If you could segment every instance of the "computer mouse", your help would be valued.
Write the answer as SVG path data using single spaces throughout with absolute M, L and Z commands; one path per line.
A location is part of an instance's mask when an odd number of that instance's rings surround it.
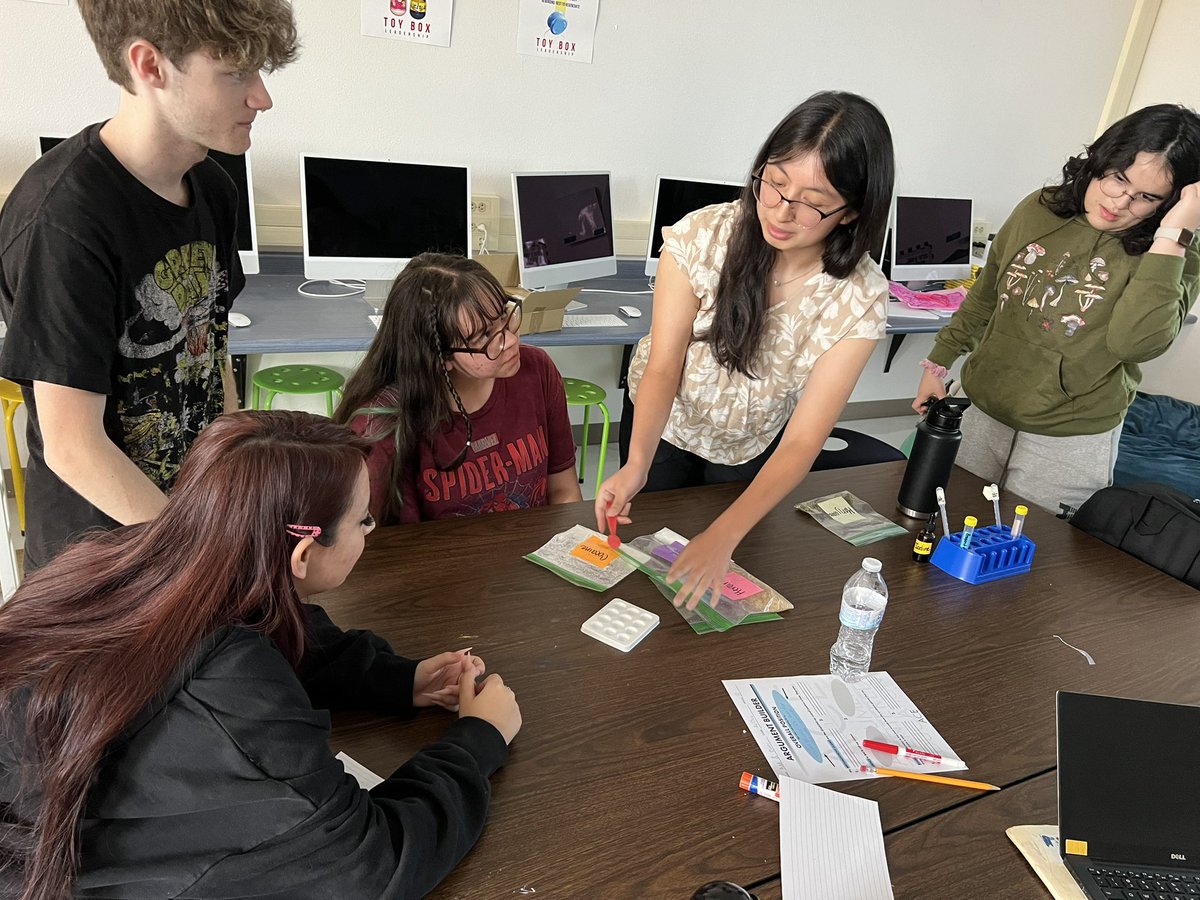
M 251 319 L 245 314 L 237 312 L 230 312 L 228 315 L 228 320 L 229 324 L 238 327 L 245 327 L 251 325 Z
M 636 307 L 627 305 L 623 305 L 619 307 L 619 311 L 629 318 L 639 318 L 642 314 L 641 310 Z

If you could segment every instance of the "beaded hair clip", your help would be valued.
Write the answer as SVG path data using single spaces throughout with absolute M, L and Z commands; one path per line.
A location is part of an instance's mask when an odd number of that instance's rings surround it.
M 289 535 L 301 538 L 310 537 L 314 539 L 318 538 L 322 532 L 322 528 L 319 526 L 298 524 L 288 524 L 285 530 Z

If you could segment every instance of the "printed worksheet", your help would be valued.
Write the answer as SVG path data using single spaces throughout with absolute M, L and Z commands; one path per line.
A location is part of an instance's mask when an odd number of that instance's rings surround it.
M 906 758 L 898 763 L 892 754 L 862 748 L 861 741 L 865 739 L 961 759 L 887 673 L 873 671 L 851 685 L 832 675 L 722 681 L 775 774 L 816 784 L 874 778 L 875 774 L 860 771 L 860 766 L 901 768 L 938 774 L 963 769 L 965 765 L 925 763 Z

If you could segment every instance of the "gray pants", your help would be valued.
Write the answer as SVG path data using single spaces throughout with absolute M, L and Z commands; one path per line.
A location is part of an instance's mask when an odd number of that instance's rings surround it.
M 1119 443 L 1121 426 L 1100 434 L 1063 437 L 1054 437 L 1014 431 L 973 406 L 966 410 L 962 425 L 963 439 L 955 463 L 987 481 L 993 482 L 1038 506 L 1057 514 L 1061 503 L 1076 509 L 1096 491 L 1111 484 Z

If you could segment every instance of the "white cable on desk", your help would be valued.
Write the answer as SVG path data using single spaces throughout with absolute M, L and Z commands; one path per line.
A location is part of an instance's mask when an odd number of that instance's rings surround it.
M 340 298 L 353 296 L 365 293 L 365 284 L 356 279 L 339 280 L 335 279 L 311 279 L 303 282 L 297 289 L 298 293 L 307 297 L 321 299 Z M 344 293 L 317 293 L 305 290 L 306 287 L 318 283 L 325 283 L 349 289 Z

